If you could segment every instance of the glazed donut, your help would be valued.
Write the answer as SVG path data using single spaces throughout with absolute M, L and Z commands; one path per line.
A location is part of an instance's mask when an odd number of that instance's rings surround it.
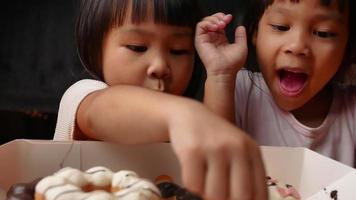
M 151 200 L 156 199 L 160 199 L 160 193 L 159 189 L 155 186 L 155 184 L 150 181 L 146 179 L 140 178 L 139 177 L 135 172 L 126 170 L 123 170 L 118 172 L 113 175 L 112 184 L 112 191 L 117 198 L 118 196 L 120 200 L 145 199 L 149 199 Z
M 69 199 L 74 200 L 78 199 L 93 200 L 151 200 L 159 200 L 161 196 L 157 187 L 151 182 L 145 179 L 140 178 L 135 172 L 125 170 L 114 173 L 110 170 L 104 167 L 95 167 L 88 169 L 85 173 L 77 169 L 67 167 L 55 173 L 51 176 L 46 177 L 37 184 L 35 188 L 35 200 L 67 200 Z
M 201 200 L 200 197 L 190 192 L 185 189 L 174 183 L 171 177 L 166 175 L 161 175 L 156 178 L 155 182 L 157 186 L 161 192 L 162 198 L 165 200 Z M 284 184 L 270 177 L 266 177 L 266 182 L 268 190 L 269 196 L 268 200 L 300 200 L 301 198 L 297 190 L 293 186 L 288 184 Z
M 65 168 L 64 168 L 55 173 L 54 176 L 59 177 L 61 177 L 67 180 L 70 184 L 75 185 L 81 188 L 82 188 L 83 191 L 90 191 L 90 184 L 86 177 L 84 176 L 86 175 L 79 170 L 74 168 L 67 167 Z
M 38 178 L 28 183 L 19 183 L 12 185 L 9 189 L 6 194 L 6 200 L 33 200 L 34 198 L 34 193 L 35 187 L 37 184 L 42 178 Z
M 170 176 L 164 175 L 158 176 L 155 181 L 155 184 L 148 180 L 139 177 L 135 172 L 124 170 L 114 173 L 110 170 L 104 167 L 94 167 L 84 172 L 77 169 L 67 167 L 62 169 L 50 176 L 37 179 L 29 183 L 19 183 L 12 186 L 7 193 L 7 200 L 74 200 L 78 199 L 83 200 L 169 200 L 202 200 L 199 196 L 191 193 L 173 182 L 173 180 Z M 288 184 L 284 184 L 270 177 L 266 177 L 266 182 L 269 194 L 269 200 L 301 200 L 300 195 L 294 187 Z
M 113 172 L 105 167 L 98 166 L 89 169 L 85 172 L 85 176 L 89 182 L 89 191 L 96 190 L 101 190 L 110 191 L 111 189 L 111 185 L 113 174 Z

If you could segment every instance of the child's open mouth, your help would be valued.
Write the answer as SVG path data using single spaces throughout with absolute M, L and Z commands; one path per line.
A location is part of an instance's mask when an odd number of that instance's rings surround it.
M 291 71 L 284 69 L 282 69 L 278 71 L 278 74 L 280 82 L 280 88 L 283 95 L 290 96 L 295 96 L 299 94 L 303 89 L 305 87 L 308 76 L 307 74 L 302 72 L 297 72 Z

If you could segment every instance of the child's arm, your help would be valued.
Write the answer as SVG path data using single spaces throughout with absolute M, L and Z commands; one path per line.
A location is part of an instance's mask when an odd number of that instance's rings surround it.
M 224 29 L 232 20 L 232 16 L 221 13 L 218 13 L 204 18 L 197 26 L 195 42 L 196 48 L 203 63 L 207 71 L 207 79 L 205 85 L 204 103 L 216 113 L 233 122 L 234 122 L 234 99 L 235 79 L 238 71 L 242 68 L 245 63 L 247 55 L 247 46 L 246 35 L 244 27 L 238 27 L 235 32 L 235 43 L 230 44 L 226 37 Z
M 257 199 L 262 200 L 266 199 L 265 176 L 261 157 L 259 149 L 255 142 L 239 129 L 220 117 L 214 114 L 202 104 L 193 100 L 133 86 L 114 86 L 92 93 L 83 100 L 77 113 L 77 124 L 84 135 L 90 138 L 127 144 L 157 142 L 170 141 L 182 167 L 182 173 L 183 183 L 188 189 L 201 195 L 207 200 L 214 199 Z

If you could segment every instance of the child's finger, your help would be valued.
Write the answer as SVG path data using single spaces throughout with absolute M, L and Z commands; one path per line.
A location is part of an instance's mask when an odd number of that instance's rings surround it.
M 207 32 L 214 32 L 219 30 L 219 25 L 214 22 L 214 21 L 206 19 L 207 20 L 204 20 L 198 23 L 197 28 L 198 26 L 198 30 L 199 32 L 199 28 Z
M 211 16 L 205 17 L 202 21 L 203 23 L 204 21 L 206 25 L 209 25 L 213 28 L 208 30 L 211 30 L 209 31 L 224 30 L 227 25 L 231 21 L 232 17 L 231 15 L 226 15 L 222 13 L 218 13 Z
M 213 153 L 209 155 L 208 164 L 208 169 L 207 171 L 205 185 L 204 198 L 210 200 L 223 200 L 227 199 L 229 178 L 229 166 L 225 157 L 224 158 L 224 154 L 219 154 Z
M 180 160 L 182 168 L 182 180 L 184 187 L 185 187 L 192 192 L 197 194 L 202 195 L 204 190 L 205 172 L 206 172 L 205 167 L 205 160 L 199 153 L 195 152 L 191 152 L 180 157 Z
M 254 187 L 255 185 L 254 199 L 264 200 L 267 199 L 268 193 L 267 194 L 266 183 L 266 176 L 264 166 L 262 160 L 261 151 L 260 153 L 259 148 L 255 148 L 255 149 L 250 150 L 255 152 L 254 155 L 256 155 L 252 157 L 253 167 L 254 176 L 255 180 L 254 179 L 255 182 Z
M 238 150 L 240 151 L 238 156 L 235 155 L 232 161 L 230 176 L 230 198 L 228 199 L 253 199 L 253 188 L 254 176 L 252 172 L 251 174 L 251 166 L 252 162 L 250 157 L 248 156 L 247 152 L 242 152 L 242 149 Z
M 238 43 L 242 45 L 245 45 L 247 49 L 247 40 L 246 31 L 244 26 L 240 26 L 236 28 L 235 33 L 235 43 Z
M 222 13 L 217 13 L 216 15 L 212 15 L 216 18 L 214 19 L 217 20 L 216 22 L 219 27 L 219 29 L 225 29 L 227 25 L 231 22 L 232 18 L 232 15 L 230 14 L 227 15 Z
M 213 15 L 212 16 L 216 18 L 220 21 L 222 21 L 226 23 L 226 24 L 230 23 L 232 19 L 232 15 L 230 14 L 226 14 L 219 12 L 221 13 L 217 13 Z

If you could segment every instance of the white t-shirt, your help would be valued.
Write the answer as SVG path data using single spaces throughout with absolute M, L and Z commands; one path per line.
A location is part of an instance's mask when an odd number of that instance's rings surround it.
M 356 109 L 356 89 L 351 87 L 343 88 L 335 86 L 333 101 L 329 113 L 323 123 L 318 128 L 310 128 L 300 123 L 291 113 L 281 110 L 275 103 L 263 78 L 261 73 L 253 73 L 246 70 L 240 70 L 236 79 L 235 102 L 236 124 L 244 130 L 255 139 L 260 145 L 275 146 L 304 147 L 311 149 L 322 154 L 351 166 L 355 166 L 356 121 L 355 119 Z
M 109 86 L 105 83 L 100 81 L 89 79 L 85 79 L 79 81 L 75 83 L 70 87 L 68 88 L 62 97 L 59 108 L 56 127 L 54 136 L 53 140 L 73 140 L 73 136 L 75 125 L 77 109 L 84 98 L 91 93 L 95 91 L 103 89 Z

